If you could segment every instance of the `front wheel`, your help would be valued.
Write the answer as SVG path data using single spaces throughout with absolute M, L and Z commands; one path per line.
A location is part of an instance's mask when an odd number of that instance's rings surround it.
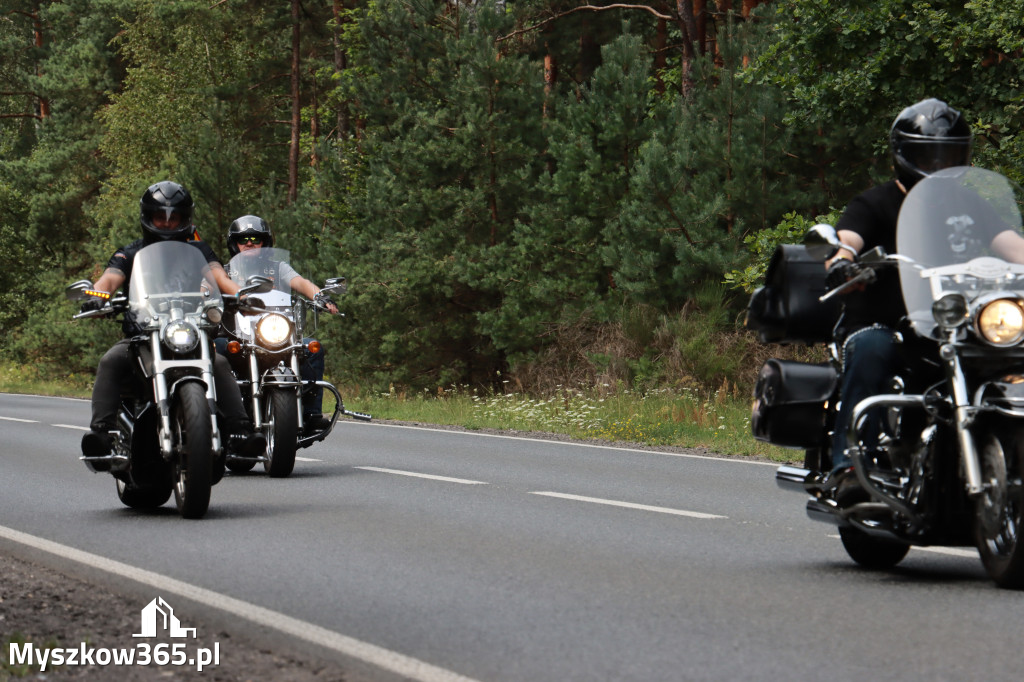
M 200 519 L 207 511 L 211 493 L 213 471 L 212 424 L 209 406 L 204 389 L 199 383 L 189 382 L 181 385 L 177 391 L 172 406 L 172 436 L 175 453 L 174 474 L 174 494 L 178 509 L 183 518 Z
M 293 471 L 296 453 L 298 436 L 298 402 L 295 391 L 282 389 L 267 389 L 265 402 L 267 413 L 266 423 L 270 426 L 267 441 L 267 459 L 264 466 L 270 477 L 287 477 Z
M 1010 429 L 992 429 L 986 436 L 979 454 L 984 486 L 984 492 L 977 498 L 974 523 L 975 539 L 982 562 L 988 574 L 1001 588 L 1024 589 L 1024 545 L 1020 540 L 1024 494 L 1022 455 L 1024 427 L 1018 426 Z

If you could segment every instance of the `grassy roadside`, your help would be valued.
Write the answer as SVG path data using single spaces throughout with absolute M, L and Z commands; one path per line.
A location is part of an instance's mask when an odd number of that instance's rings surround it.
M 550 432 L 577 438 L 642 444 L 647 446 L 704 448 L 721 454 L 762 457 L 781 462 L 801 460 L 802 452 L 774 447 L 754 440 L 750 434 L 750 398 L 726 384 L 714 392 L 685 388 L 680 390 L 656 389 L 640 392 L 602 384 L 572 388 L 560 387 L 543 397 L 514 393 L 485 393 L 459 386 L 416 394 L 398 392 L 374 393 L 352 387 L 339 387 L 348 409 L 372 414 L 375 418 L 482 429 Z M 40 376 L 34 369 L 0 362 L 0 392 L 21 393 L 87 398 L 91 395 L 92 375 L 72 375 L 55 379 Z M 335 402 L 328 392 L 325 396 L 325 413 L 333 409 Z

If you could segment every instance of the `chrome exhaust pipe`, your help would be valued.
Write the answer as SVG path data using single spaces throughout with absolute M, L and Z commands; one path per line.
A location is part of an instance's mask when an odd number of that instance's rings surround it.
M 779 488 L 790 491 L 812 494 L 812 490 L 814 490 L 820 486 L 821 478 L 818 472 L 793 466 L 782 466 L 777 469 L 776 476 L 776 482 Z

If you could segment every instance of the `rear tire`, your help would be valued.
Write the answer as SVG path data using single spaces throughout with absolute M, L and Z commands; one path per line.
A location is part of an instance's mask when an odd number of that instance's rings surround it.
M 1024 426 L 1000 429 L 994 428 L 988 431 L 979 453 L 985 491 L 977 498 L 974 523 L 975 539 L 983 565 L 991 578 L 1001 587 L 1011 589 L 1024 589 L 1024 545 L 1021 541 L 1022 513 L 1024 509 L 1024 468 L 1021 438 L 1024 438 Z
M 266 423 L 271 426 L 267 434 L 267 461 L 263 464 L 270 477 L 286 477 L 292 473 L 294 467 L 298 436 L 298 402 L 295 391 L 284 389 L 267 389 L 265 403 L 267 411 Z
M 120 479 L 115 479 L 117 494 L 122 503 L 128 507 L 135 509 L 146 510 L 156 509 L 166 503 L 172 493 L 172 485 L 154 486 L 140 486 L 124 482 Z
M 855 528 L 842 526 L 839 530 L 843 545 L 849 556 L 858 564 L 867 568 L 877 570 L 890 568 L 898 564 L 909 553 L 910 545 L 899 541 L 877 538 Z
M 174 476 L 174 492 L 178 510 L 183 518 L 198 519 L 206 513 L 210 501 L 213 473 L 212 422 L 205 391 L 199 383 L 189 381 L 179 387 L 172 403 L 172 438 L 175 451 Z

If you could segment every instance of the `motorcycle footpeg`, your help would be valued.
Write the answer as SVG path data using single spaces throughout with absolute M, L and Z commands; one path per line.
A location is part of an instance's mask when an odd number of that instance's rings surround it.
M 79 459 L 84 462 L 88 469 L 95 473 L 105 473 L 122 471 L 127 469 L 128 463 L 128 459 L 122 455 L 113 454 L 102 456 L 80 456 Z

